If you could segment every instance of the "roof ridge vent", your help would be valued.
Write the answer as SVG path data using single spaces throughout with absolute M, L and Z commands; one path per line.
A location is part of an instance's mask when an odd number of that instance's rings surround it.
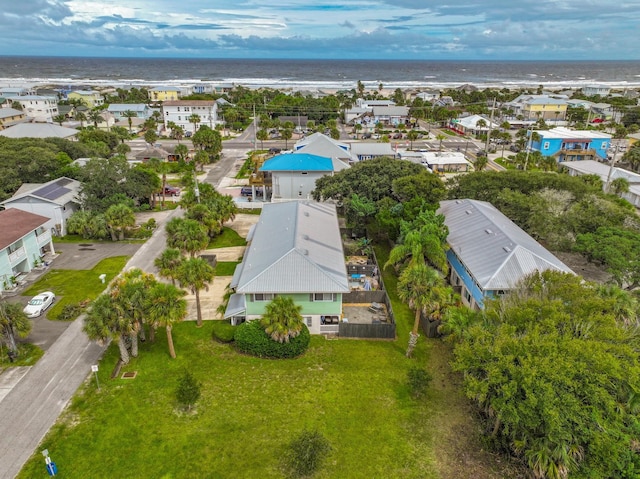
M 308 256 L 309 252 L 309 250 L 307 249 L 301 249 L 302 254 L 306 256 Z
M 309 240 L 309 236 L 306 234 L 305 234 L 302 236 L 304 240 Z
M 470 210 L 465 210 L 465 212 L 467 215 L 471 215 L 472 213 L 472 211 Z
M 485 228 L 485 232 L 488 234 L 493 234 L 493 231 L 491 229 L 487 228 L 486 230 Z
M 503 250 L 508 253 L 512 251 L 510 247 L 506 246 L 505 247 L 504 245 Z
M 304 214 L 304 216 L 309 217 L 310 215 L 308 211 L 306 211 L 302 214 Z

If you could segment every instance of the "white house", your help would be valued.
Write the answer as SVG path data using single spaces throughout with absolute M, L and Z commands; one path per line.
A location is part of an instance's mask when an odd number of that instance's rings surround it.
M 431 171 L 439 173 L 455 173 L 466 172 L 470 170 L 471 165 L 462 152 L 446 152 L 422 152 L 422 163 L 428 166 Z
M 294 151 L 298 153 L 305 153 L 330 158 L 334 160 L 339 160 L 345 163 L 351 163 L 357 161 L 357 157 L 355 157 L 351 154 L 349 144 L 337 141 L 321 133 L 315 133 L 298 141 L 294 146 Z
M 53 122 L 55 117 L 59 114 L 58 107 L 58 102 L 57 98 L 53 97 L 34 95 L 28 95 L 24 96 L 16 96 L 10 100 L 19 102 L 27 117 L 31 118 L 37 122 Z
M 332 175 L 337 171 L 349 168 L 349 165 L 340 160 L 304 153 L 286 153 L 269 158 L 262 166 L 259 171 L 265 173 L 265 178 L 271 175 L 271 202 L 298 200 L 306 200 L 311 199 L 311 193 L 315 188 L 315 184 L 317 179 L 327 175 Z
M 0 203 L 6 209 L 17 209 L 38 215 L 48 219 L 43 226 L 49 231 L 53 231 L 58 235 L 63 236 L 67 234 L 66 223 L 69 217 L 80 208 L 78 197 L 81 185 L 78 180 L 62 177 L 43 184 L 23 184 L 17 192 L 10 198 Z
M 640 208 L 640 174 L 628 171 L 622 168 L 614 167 L 592 160 L 583 160 L 581 161 L 567 161 L 559 164 L 567 171 L 570 176 L 593 175 L 599 176 L 602 181 L 603 189 L 605 189 L 608 181 L 610 182 L 618 178 L 623 178 L 629 182 L 629 191 L 620 194 L 620 197 L 624 198 L 635 206 Z
M 181 127 L 187 132 L 195 133 L 200 125 L 207 125 L 213 130 L 218 123 L 217 114 L 218 104 L 213 100 L 177 100 L 175 101 L 165 101 L 162 106 L 164 126 L 167 131 L 169 129 L 168 124 L 172 122 Z M 200 121 L 198 125 L 190 121 L 191 115 L 198 115 Z
M 608 96 L 611 90 L 610 86 L 602 85 L 589 85 L 582 88 L 583 94 L 587 96 L 593 96 L 597 95 L 602 96 Z

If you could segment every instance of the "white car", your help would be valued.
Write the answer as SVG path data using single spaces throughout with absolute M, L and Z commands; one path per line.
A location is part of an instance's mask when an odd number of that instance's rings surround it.
M 52 305 L 55 300 L 55 296 L 54 293 L 48 291 L 39 294 L 35 296 L 28 302 L 23 311 L 29 318 L 35 318 L 41 316 L 44 311 Z

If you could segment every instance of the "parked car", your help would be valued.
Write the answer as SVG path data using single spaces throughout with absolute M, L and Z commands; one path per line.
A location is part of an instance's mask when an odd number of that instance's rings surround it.
M 242 187 L 240 192 L 241 196 L 251 196 L 253 195 L 252 188 L 248 186 L 243 186 L 245 187 Z
M 48 291 L 39 294 L 35 296 L 28 302 L 23 311 L 29 318 L 35 318 L 41 316 L 43 312 L 51 306 L 55 300 L 55 296 L 53 292 Z
M 180 188 L 168 185 L 164 187 L 164 194 L 170 196 L 179 196 L 181 192 Z
M 392 138 L 395 139 L 401 139 L 403 138 L 403 134 L 401 133 L 395 133 Z
M 269 154 L 275 155 L 280 153 L 282 151 L 281 148 L 270 148 L 269 150 Z
M 520 151 L 520 148 L 516 145 L 511 145 L 509 148 L 510 151 L 515 152 L 516 152 L 516 153 Z

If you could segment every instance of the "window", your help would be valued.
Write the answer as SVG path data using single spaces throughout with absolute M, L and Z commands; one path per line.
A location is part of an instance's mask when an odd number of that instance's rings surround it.
M 305 322 L 307 326 L 308 327 L 312 327 L 313 323 L 313 318 L 311 317 L 305 317 Z
M 548 142 L 544 142 L 543 149 L 547 150 L 547 148 L 548 150 L 550 146 L 550 142 L 546 141 Z
M 472 299 L 471 295 L 467 289 L 466 291 L 466 287 L 463 292 L 464 294 L 465 300 L 466 298 L 467 303 L 471 304 L 471 299 Z
M 259 294 L 254 294 L 254 301 L 257 302 L 263 302 L 270 301 L 274 299 L 275 295 L 273 294 L 261 293 L 263 294 L 257 293 Z
M 309 295 L 311 296 L 310 300 L 312 301 L 319 302 L 327 302 L 336 301 L 337 299 L 337 294 L 331 293 L 316 293 Z

